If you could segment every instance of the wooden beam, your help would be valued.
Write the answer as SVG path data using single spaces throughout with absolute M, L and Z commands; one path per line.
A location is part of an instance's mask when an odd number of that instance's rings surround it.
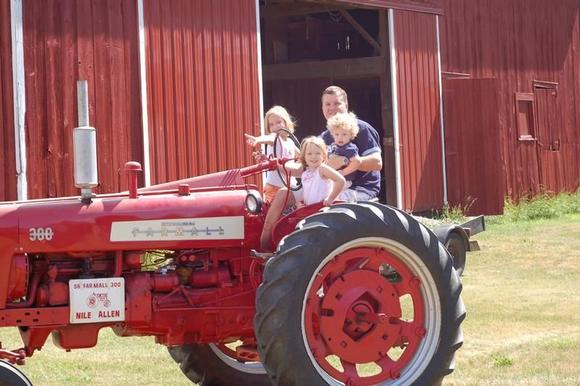
M 341 9 L 339 12 L 352 26 L 375 50 L 375 54 L 381 53 L 381 47 L 373 37 L 365 30 L 363 26 L 362 26 L 346 11 Z
M 389 86 L 390 80 L 390 72 L 388 71 L 389 67 L 385 60 L 385 65 L 381 73 L 380 78 L 381 104 L 381 111 L 382 123 L 384 131 L 384 136 L 387 137 L 392 138 L 392 120 L 391 95 Z M 380 51 L 380 55 L 386 58 L 389 57 L 388 26 L 386 10 L 378 10 L 378 16 Z
M 263 66 L 263 77 L 264 81 L 283 80 L 311 79 L 320 78 L 351 78 L 373 76 L 380 76 L 385 70 L 387 64 L 384 56 L 372 57 L 318 61 L 268 65 Z
M 320 13 L 324 13 L 341 9 L 347 10 L 348 9 L 354 9 L 355 7 L 343 4 L 294 4 L 265 5 L 260 8 L 260 16 L 268 18 L 281 18 L 293 16 L 299 16 Z
M 404 10 L 437 15 L 444 15 L 443 9 L 437 6 L 412 0 L 304 0 L 304 1 L 336 5 L 334 4 L 350 5 L 358 8 L 381 9 L 389 9 Z

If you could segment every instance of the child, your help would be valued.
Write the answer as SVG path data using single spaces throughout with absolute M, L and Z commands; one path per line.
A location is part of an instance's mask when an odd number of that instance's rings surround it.
M 293 169 L 291 165 L 287 166 L 295 174 L 301 174 L 303 190 L 303 201 L 305 205 L 309 205 L 321 202 L 326 206 L 331 205 L 345 186 L 345 178 L 335 170 L 324 163 L 328 157 L 326 145 L 320 137 L 315 137 L 311 136 L 304 139 L 301 144 L 300 155 L 300 163 L 298 167 Z
M 304 139 L 301 144 L 299 162 L 290 162 L 286 163 L 286 167 L 294 176 L 302 178 L 303 203 L 306 205 L 314 204 L 322 202 L 326 206 L 331 205 L 345 186 L 346 182 L 343 176 L 325 163 L 328 157 L 327 148 L 325 142 L 319 137 L 310 136 Z M 284 208 L 280 207 L 271 207 L 264 223 L 261 238 L 261 247 L 265 251 L 270 250 L 271 234 L 274 225 L 281 215 Z
M 359 130 L 356 114 L 345 112 L 345 113 L 339 112 L 327 120 L 327 127 L 334 139 L 334 143 L 330 145 L 329 153 L 331 158 L 337 156 L 345 157 L 345 166 L 339 169 L 339 173 L 345 177 L 348 182 L 349 187 L 360 164 L 360 160 L 358 148 L 352 141 L 357 135 Z
M 296 158 L 299 152 L 293 141 L 289 138 L 287 130 L 292 133 L 294 132 L 294 123 L 286 109 L 281 106 L 274 106 L 267 111 L 264 120 L 264 124 L 270 134 L 255 137 L 249 134 L 245 134 L 246 141 L 248 145 L 255 147 L 263 144 L 268 145 L 266 156 L 274 155 L 274 142 L 277 133 L 279 133 L 278 141 L 276 141 L 276 156 L 279 158 Z M 267 172 L 264 190 L 265 201 L 271 202 L 277 192 L 280 188 L 285 186 L 286 171 L 281 167 L 277 170 Z M 294 182 L 292 178 L 291 184 Z

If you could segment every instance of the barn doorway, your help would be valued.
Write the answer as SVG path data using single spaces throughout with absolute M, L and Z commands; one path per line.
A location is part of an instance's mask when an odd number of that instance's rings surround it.
M 380 200 L 396 206 L 392 111 L 387 18 L 385 9 L 365 9 L 354 6 L 325 1 L 260 0 L 260 27 L 262 54 L 262 77 L 265 109 L 276 104 L 284 106 L 297 120 L 296 136 L 300 139 L 310 135 L 319 135 L 325 126 L 320 104 L 321 93 L 328 85 L 338 85 L 348 92 L 350 110 L 377 129 L 380 138 L 383 157 L 383 167 Z

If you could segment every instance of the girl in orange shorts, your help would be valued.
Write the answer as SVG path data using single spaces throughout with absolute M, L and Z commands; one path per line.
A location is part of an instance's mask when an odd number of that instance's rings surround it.
M 267 111 L 264 120 L 264 126 L 268 129 L 268 134 L 255 137 L 251 135 L 245 134 L 247 144 L 251 146 L 256 147 L 264 144 L 268 145 L 266 155 L 269 156 L 274 154 L 274 143 L 276 134 L 279 133 L 278 141 L 276 141 L 276 156 L 279 158 L 296 158 L 299 154 L 299 150 L 294 143 L 289 137 L 288 132 L 294 133 L 294 123 L 286 109 L 281 106 L 274 106 Z M 279 189 L 285 186 L 285 181 L 286 173 L 281 166 L 278 173 L 276 170 L 267 172 L 266 181 L 264 188 L 264 197 L 267 202 L 271 202 Z M 290 181 L 294 185 L 294 178 Z

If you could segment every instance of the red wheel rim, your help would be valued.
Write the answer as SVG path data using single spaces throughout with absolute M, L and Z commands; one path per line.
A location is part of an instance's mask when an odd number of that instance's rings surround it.
M 322 370 L 335 379 L 347 385 L 372 385 L 399 378 L 401 373 L 413 358 L 426 334 L 424 300 L 421 291 L 421 281 L 399 258 L 384 249 L 363 247 L 349 249 L 330 260 L 317 272 L 306 298 L 304 313 L 304 332 L 313 357 Z M 359 369 L 365 363 L 375 370 L 369 375 Z M 334 364 L 329 359 L 334 356 Z
M 255 339 L 251 338 L 242 340 L 230 343 L 232 344 L 218 343 L 213 345 L 228 357 L 237 361 L 242 362 L 252 362 L 260 360 L 257 352 Z

